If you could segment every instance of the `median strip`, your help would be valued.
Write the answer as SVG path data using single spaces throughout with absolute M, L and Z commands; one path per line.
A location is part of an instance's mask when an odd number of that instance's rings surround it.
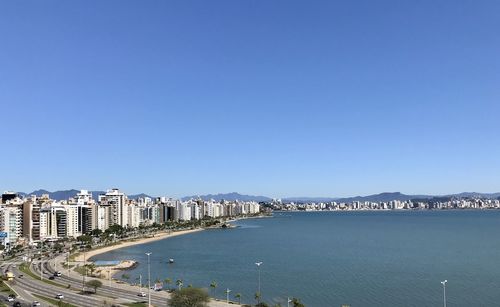
M 19 267 L 19 270 L 37 280 L 40 280 L 48 284 L 56 286 L 62 288 L 67 288 L 67 287 L 58 283 L 54 282 L 50 280 L 45 279 L 41 279 L 40 276 L 39 276 L 31 271 L 29 267 L 25 264 L 21 264 Z

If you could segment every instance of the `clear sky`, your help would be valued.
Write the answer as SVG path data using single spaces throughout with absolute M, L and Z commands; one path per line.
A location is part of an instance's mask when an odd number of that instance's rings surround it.
M 118 187 L 127 192 L 177 196 L 234 191 L 275 197 L 294 196 L 350 196 L 392 191 L 439 194 L 467 191 L 500 192 L 500 1 L 205 1 L 62 1 L 55 1 L 1 1 L 0 6 L 0 190 L 30 191 L 40 188 L 55 190 L 73 188 L 102 189 Z

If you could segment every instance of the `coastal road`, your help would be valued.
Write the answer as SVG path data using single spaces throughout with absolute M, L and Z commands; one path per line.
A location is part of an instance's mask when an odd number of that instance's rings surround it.
M 147 301 L 147 297 L 140 297 L 136 294 L 140 293 L 140 289 L 136 287 L 124 284 L 120 284 L 112 283 L 113 286 L 109 286 L 109 281 L 96 278 L 87 277 L 85 282 L 87 282 L 93 279 L 97 279 L 104 283 L 102 287 L 98 289 L 98 295 L 105 296 L 118 300 L 119 303 L 128 303 L 142 301 Z M 56 277 L 52 281 L 60 284 L 64 286 L 69 285 L 73 288 L 80 289 L 82 288 L 82 277 L 73 273 L 72 277 L 67 275 L 67 270 L 61 270 L 62 276 Z M 156 306 L 166 306 L 168 297 L 167 293 L 157 292 L 151 291 L 151 303 Z M 43 276 L 47 279 L 56 272 L 49 262 L 44 262 Z M 35 265 L 34 273 L 39 274 L 39 267 Z M 147 288 L 142 290 L 147 293 Z
M 120 303 L 128 302 L 147 301 L 147 297 L 140 297 L 136 295 L 141 291 L 139 287 L 130 285 L 125 283 L 121 283 L 119 284 L 113 281 L 110 283 L 108 280 L 100 279 L 104 286 L 98 289 L 98 295 L 99 293 L 114 297 L 118 297 L 122 299 Z M 81 289 L 82 285 L 82 276 L 74 271 L 65 269 L 61 269 L 62 276 L 56 277 L 53 281 L 58 282 L 64 285 L 71 284 L 71 286 Z M 155 291 L 151 290 L 151 303 L 155 306 L 168 306 L 167 301 L 170 295 L 167 291 Z M 62 254 L 49 262 L 45 262 L 44 267 L 44 276 L 48 277 L 53 275 L 55 270 L 52 266 L 53 263 L 62 263 L 66 260 Z M 210 307 L 217 307 L 240 306 L 236 303 L 228 305 L 225 301 L 211 300 L 209 304 Z M 141 290 L 147 293 L 147 287 Z M 87 281 L 91 279 L 88 277 Z
M 24 275 L 22 278 L 16 278 L 16 285 L 24 290 L 29 293 L 36 294 L 55 299 L 55 297 L 58 293 L 64 295 L 64 299 L 62 301 L 71 303 L 77 306 L 87 307 L 88 306 L 104 306 L 104 299 L 100 297 L 84 295 L 76 293 L 70 290 L 62 288 L 47 284 L 45 282 L 33 279 L 32 277 L 22 272 L 16 267 L 9 266 L 9 270 L 13 272 L 15 276 Z M 40 301 L 39 299 L 36 300 Z
M 5 282 L 13 291 L 16 295 L 16 299 L 10 303 L 7 299 L 7 295 L 0 294 L 0 303 L 8 306 L 12 306 L 16 302 L 20 302 L 23 306 L 32 306 L 33 301 L 38 301 L 37 299 L 17 285 L 17 281 L 15 280 L 13 281 Z M 1 271 L 2 269 L 2 275 L 7 271 L 12 271 L 12 267 L 18 265 L 23 262 L 13 260 L 11 261 L 2 263 L 0 266 Z M 42 305 L 43 307 L 46 305 Z
M 103 286 L 97 290 L 97 294 L 81 294 L 82 284 L 82 276 L 74 271 L 60 268 L 61 276 L 49 281 L 52 283 L 56 283 L 61 286 L 52 285 L 23 273 L 17 267 L 21 262 L 15 262 L 16 268 L 12 263 L 7 266 L 16 276 L 15 290 L 25 299 L 24 303 L 29 304 L 35 300 L 45 303 L 40 299 L 36 298 L 31 294 L 36 294 L 55 299 L 56 294 L 64 294 L 63 300 L 77 306 L 103 306 L 107 303 L 108 304 L 122 305 L 126 303 L 141 302 L 147 302 L 147 297 L 140 297 L 136 294 L 140 291 L 139 287 L 126 284 L 120 284 L 101 279 Z M 48 261 L 42 261 L 42 275 L 44 279 L 49 280 L 56 270 L 50 265 L 53 263 L 63 263 L 66 259 L 60 255 Z M 151 303 L 155 306 L 168 306 L 167 301 L 170 295 L 167 291 L 155 291 L 151 290 Z M 223 301 L 210 300 L 209 307 L 216 307 L 239 306 L 238 304 L 227 304 Z M 38 276 L 40 275 L 40 262 L 35 262 L 30 265 L 31 271 Z M 90 278 L 86 277 L 86 282 L 97 278 Z M 142 291 L 147 292 L 147 288 L 143 288 Z M 21 279 L 18 275 L 24 275 Z M 70 289 L 65 288 L 70 285 Z

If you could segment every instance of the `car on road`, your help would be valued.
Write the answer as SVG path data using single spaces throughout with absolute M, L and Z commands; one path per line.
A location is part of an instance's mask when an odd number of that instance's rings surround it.
M 54 280 L 55 279 L 54 276 L 49 276 L 49 280 Z
M 146 297 L 146 293 L 141 291 L 142 292 L 138 293 L 138 296 L 142 297 Z
M 8 294 L 7 301 L 11 302 L 15 300 L 16 296 L 14 294 L 10 294 L 9 296 Z
M 13 307 L 22 307 L 22 305 L 19 301 L 15 301 L 17 302 L 14 302 Z
M 54 277 L 60 277 L 62 275 L 61 272 L 57 271 L 59 272 L 54 272 Z
M 23 276 L 23 274 L 21 274 L 17 276 L 19 277 L 17 278 L 22 278 Z
M 61 294 L 58 294 L 54 297 L 58 299 L 62 299 L 65 297 Z
M 35 300 L 32 304 L 32 307 L 41 306 L 40 302 L 36 301 Z

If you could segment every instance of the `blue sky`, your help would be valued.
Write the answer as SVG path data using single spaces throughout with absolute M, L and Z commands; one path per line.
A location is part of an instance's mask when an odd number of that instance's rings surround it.
M 177 196 L 235 191 L 276 197 L 293 196 L 349 196 L 391 191 L 437 194 L 471 191 L 500 192 L 500 1 L 126 1 L 5 1 L 0 4 L 0 136 L 2 140 L 0 188 L 27 192 L 39 188 L 54 190 L 73 188 L 104 189 L 117 186 L 131 194 L 140 192 Z

